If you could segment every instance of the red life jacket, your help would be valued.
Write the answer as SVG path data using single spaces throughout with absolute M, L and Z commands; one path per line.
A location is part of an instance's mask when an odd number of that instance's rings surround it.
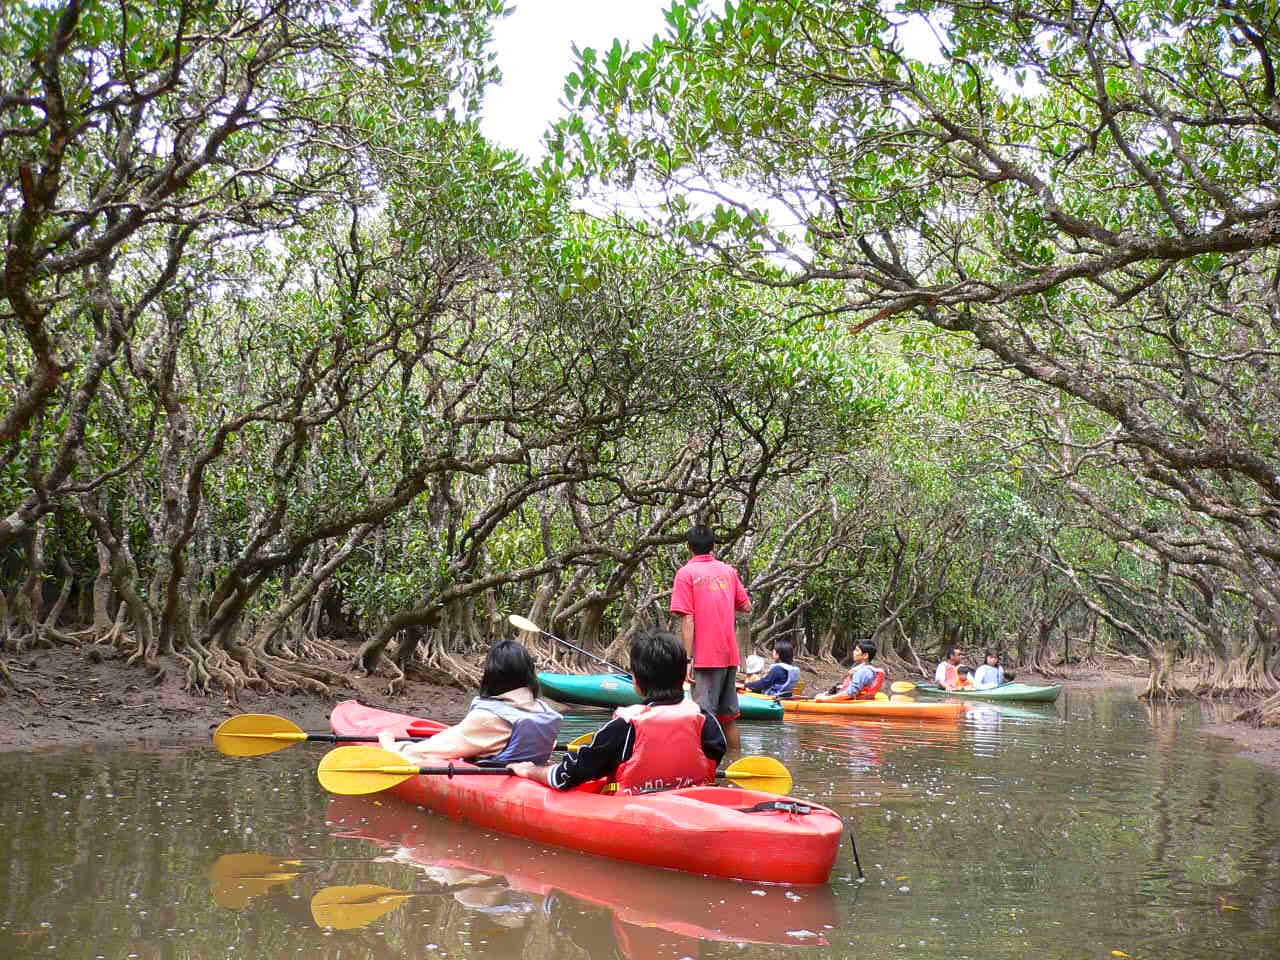
M 876 695 L 882 688 L 884 684 L 886 673 L 884 668 L 872 667 L 876 674 L 875 679 L 854 698 L 857 700 L 875 699 Z
M 715 783 L 716 763 L 703 752 L 701 738 L 704 719 L 698 706 L 690 698 L 673 705 L 635 706 L 618 709 L 614 714 L 629 720 L 634 727 L 635 739 L 631 756 L 617 767 L 612 778 L 620 794 L 635 794 Z

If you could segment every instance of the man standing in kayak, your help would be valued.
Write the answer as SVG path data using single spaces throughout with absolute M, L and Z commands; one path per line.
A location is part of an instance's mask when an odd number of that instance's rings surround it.
M 555 764 L 516 763 L 508 765 L 514 774 L 564 791 L 594 780 L 608 779 L 612 793 L 637 794 L 714 783 L 717 765 L 727 751 L 724 734 L 715 717 L 685 697 L 682 685 L 687 669 L 687 655 L 672 633 L 647 630 L 636 635 L 631 642 L 631 673 L 645 703 L 619 708 L 609 722 L 594 734 L 590 743 Z
M 680 638 L 691 664 L 692 697 L 699 706 L 716 717 L 723 728 L 730 749 L 739 750 L 740 742 L 736 721 L 740 713 L 736 684 L 740 656 L 736 634 L 735 612 L 751 613 L 752 605 L 735 568 L 711 556 L 716 541 L 712 528 L 696 524 L 687 532 L 686 541 L 693 556 L 678 571 L 674 580 L 670 610 L 681 617 Z

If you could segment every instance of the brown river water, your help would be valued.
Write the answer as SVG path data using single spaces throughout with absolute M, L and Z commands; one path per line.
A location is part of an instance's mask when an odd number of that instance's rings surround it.
M 391 960 L 737 958 L 1099 958 L 1253 960 L 1280 956 L 1280 777 L 1198 730 L 1228 709 L 1197 704 L 1147 707 L 1122 690 L 1067 690 L 1056 704 L 978 707 L 961 723 L 812 721 L 743 724 L 743 752 L 778 757 L 795 775 L 794 795 L 837 808 L 851 828 L 863 881 L 847 836 L 829 886 L 790 887 L 717 880 L 588 857 L 472 829 L 383 797 L 330 797 L 314 779 L 324 745 L 301 745 L 258 758 L 226 758 L 204 743 L 0 753 L 0 958 L 211 960 Z M 595 727 L 604 713 L 583 710 L 568 717 L 565 738 Z

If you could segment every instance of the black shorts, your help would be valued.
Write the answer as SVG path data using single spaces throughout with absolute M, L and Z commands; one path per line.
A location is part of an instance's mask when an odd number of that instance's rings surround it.
M 740 707 L 736 688 L 737 666 L 701 668 L 694 667 L 693 672 L 692 697 L 699 707 L 723 721 L 736 719 L 740 714 Z

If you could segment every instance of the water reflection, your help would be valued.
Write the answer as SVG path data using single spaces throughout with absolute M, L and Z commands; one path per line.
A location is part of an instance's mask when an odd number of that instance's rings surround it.
M 501 877 L 506 893 L 532 897 L 542 911 L 554 913 L 561 928 L 573 925 L 573 918 L 596 914 L 590 907 L 609 910 L 620 949 L 637 938 L 653 941 L 657 931 L 683 939 L 765 944 L 825 945 L 839 917 L 830 887 L 789 887 L 707 878 L 547 848 L 508 837 L 486 833 L 389 798 L 333 797 L 326 816 L 335 836 L 367 840 L 385 852 L 381 858 L 411 866 L 434 884 L 470 883 L 477 877 Z M 473 889 L 453 894 L 457 901 L 478 910 L 498 907 L 498 888 L 490 887 L 482 904 L 476 904 Z
M 229 960 L 482 960 L 610 960 L 627 957 L 697 956 L 711 960 L 775 960 L 798 953 L 814 960 L 955 960 L 960 957 L 1066 960 L 1125 953 L 1137 960 L 1249 960 L 1280 955 L 1280 777 L 1197 729 L 1226 711 L 1220 704 L 1144 705 L 1123 692 L 1067 690 L 1055 705 L 983 705 L 957 724 L 812 718 L 743 725 L 743 752 L 778 757 L 795 774 L 795 795 L 837 808 L 853 831 L 867 882 L 859 885 L 847 842 L 829 886 L 816 891 L 719 881 L 591 858 L 472 830 L 383 797 L 330 799 L 315 783 L 322 749 L 302 746 L 265 757 L 233 758 L 190 744 L 0 754 L 0 957 L 18 960 Z M 600 713 L 571 718 L 591 730 Z

